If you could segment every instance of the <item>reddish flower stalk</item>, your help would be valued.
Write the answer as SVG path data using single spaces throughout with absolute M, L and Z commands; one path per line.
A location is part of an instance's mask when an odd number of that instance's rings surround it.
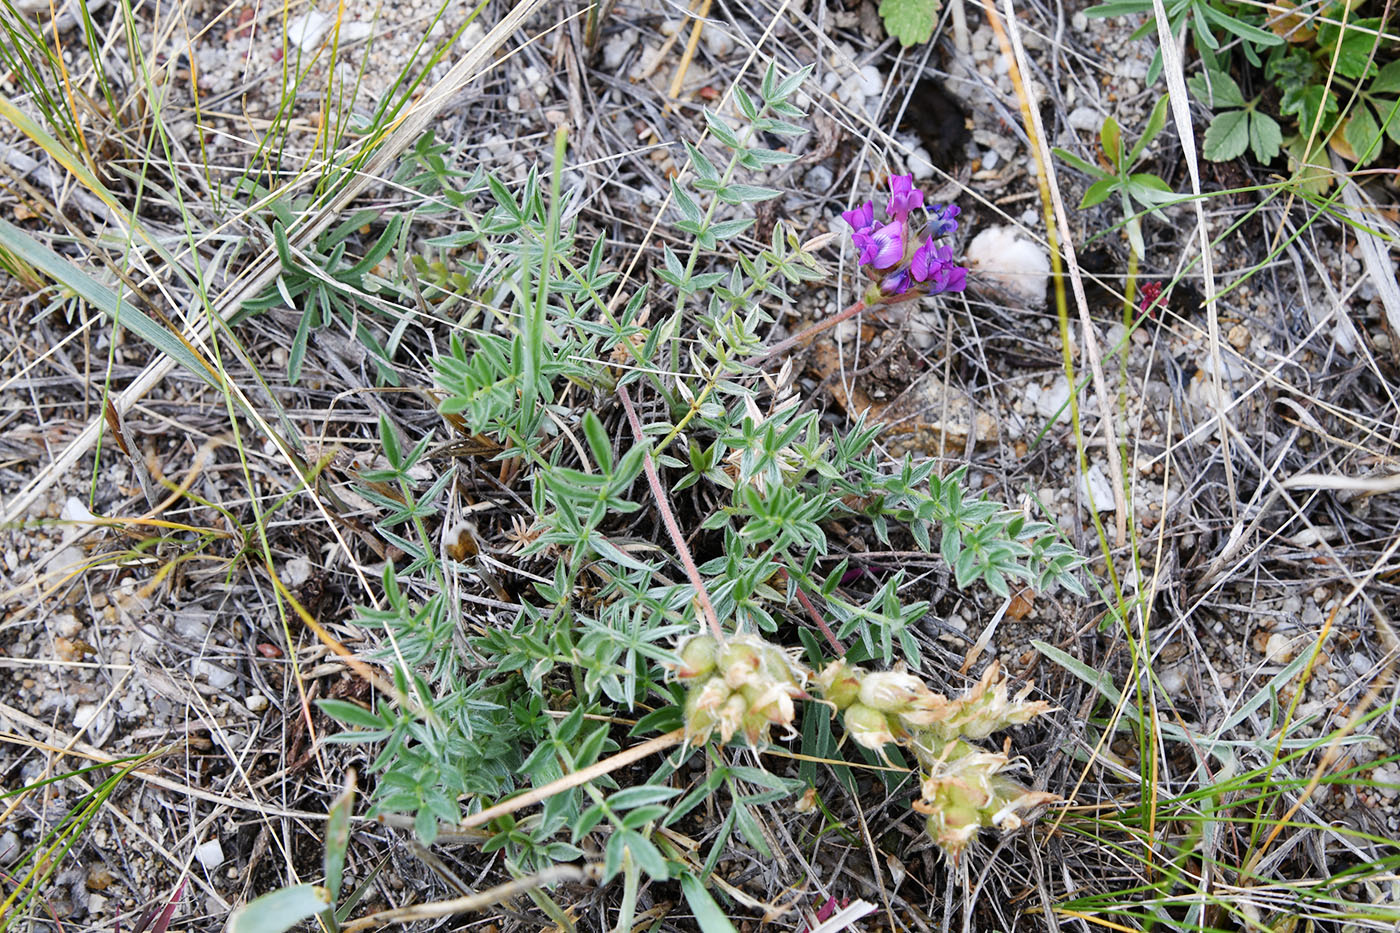
M 644 456 L 644 471 L 663 521 L 684 570 L 696 592 L 696 600 L 714 638 L 720 643 L 724 643 L 724 634 L 699 572 L 668 502 L 649 449 Z M 645 445 L 646 441 L 636 412 L 626 387 L 619 387 L 618 391 L 636 442 Z

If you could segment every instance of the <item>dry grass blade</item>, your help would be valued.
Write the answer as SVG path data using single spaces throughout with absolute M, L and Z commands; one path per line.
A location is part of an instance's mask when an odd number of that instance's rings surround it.
M 342 211 L 392 167 L 401 154 L 420 138 L 423 132 L 464 87 L 490 67 L 494 53 L 546 0 L 525 0 L 514 7 L 468 54 L 464 55 L 430 91 L 417 101 L 383 137 L 367 140 L 360 150 L 370 156 L 327 203 L 301 220 L 288 236 L 298 249 L 305 249 L 340 217 Z M 213 318 L 224 320 L 272 284 L 280 267 L 277 254 L 271 247 L 255 258 L 242 272 L 227 291 L 212 301 L 208 316 L 198 316 L 190 331 L 180 336 L 190 345 L 201 346 L 213 332 Z M 6 504 L 0 524 L 17 522 L 34 502 L 96 443 L 105 423 L 100 416 L 92 420 L 52 461 Z M 122 415 L 163 380 L 176 363 L 166 356 L 148 363 L 139 376 L 112 401 Z
M 481 911 L 534 889 L 570 881 L 581 881 L 598 877 L 601 873 L 599 865 L 590 864 L 582 867 L 559 865 L 522 878 L 493 887 L 479 893 L 454 899 L 376 912 L 346 923 L 340 927 L 346 933 L 382 928 L 387 925 L 440 919 L 464 913 Z

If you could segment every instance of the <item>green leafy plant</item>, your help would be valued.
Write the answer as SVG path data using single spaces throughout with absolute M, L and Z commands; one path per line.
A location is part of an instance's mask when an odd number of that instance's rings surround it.
M 1280 46 L 1285 40 L 1264 27 L 1264 16 L 1258 5 L 1227 0 L 1171 0 L 1165 5 L 1171 35 L 1180 35 L 1183 30 L 1189 30 L 1195 48 L 1205 63 L 1218 67 L 1228 43 L 1238 41 L 1251 65 L 1260 66 L 1259 49 Z M 1140 39 L 1154 32 L 1156 28 L 1151 0 L 1111 0 L 1084 10 L 1087 16 L 1096 18 L 1145 15 L 1147 20 L 1132 33 L 1131 38 Z M 1149 67 L 1147 83 L 1155 83 L 1161 73 L 1162 63 L 1161 51 L 1157 50 Z
M 1388 60 L 1384 17 L 1350 17 L 1357 3 L 1335 2 L 1316 10 L 1305 10 L 1285 0 L 1264 7 L 1211 0 L 1184 0 L 1167 6 L 1173 33 L 1187 26 L 1203 67 L 1187 81 L 1195 97 L 1214 112 L 1203 141 L 1203 154 L 1214 161 L 1229 161 L 1249 152 L 1263 164 L 1285 151 L 1304 185 L 1314 185 L 1312 166 L 1326 166 L 1326 158 L 1306 151 L 1309 140 L 1330 142 L 1343 156 L 1362 167 L 1377 160 L 1387 137 L 1400 144 L 1400 60 Z M 1154 28 L 1150 2 L 1120 0 L 1086 10 L 1092 16 L 1147 14 L 1149 19 L 1133 35 L 1141 38 Z M 1271 82 L 1277 90 L 1247 97 L 1241 89 L 1243 73 L 1252 70 L 1256 82 Z M 1160 71 L 1160 51 L 1147 77 L 1154 82 Z
M 381 340 L 362 318 L 362 313 L 390 314 L 395 290 L 374 271 L 398 243 L 404 220 L 403 215 L 392 217 L 361 257 L 352 261 L 346 256 L 348 237 L 381 218 L 381 211 L 361 210 L 320 237 L 312 256 L 294 252 L 285 232 L 292 224 L 292 213 L 274 201 L 271 234 L 281 265 L 281 272 L 267 292 L 244 304 L 242 313 L 255 313 L 282 306 L 299 313 L 298 324 L 288 351 L 288 381 L 298 383 L 310 333 L 339 319 L 374 356 L 380 380 L 395 385 L 399 382 L 392 360 L 407 319 L 402 316 L 387 340 Z
M 1129 149 L 1125 149 L 1120 126 L 1111 116 L 1106 118 L 1100 131 L 1102 151 L 1112 170 L 1107 170 L 1061 148 L 1054 149 L 1054 154 L 1065 162 L 1096 179 L 1086 191 L 1080 205 L 1081 210 L 1096 206 L 1116 194 L 1119 199 L 1127 235 L 1135 255 L 1142 258 L 1145 254 L 1140 222 L 1141 212 L 1157 213 L 1159 207 L 1179 197 L 1160 176 L 1149 172 L 1136 171 L 1150 143 L 1164 129 L 1169 99 L 1163 96 L 1154 107 L 1137 142 Z
M 927 42 L 931 39 L 942 4 L 941 0 L 881 0 L 878 12 L 882 18 L 888 33 L 906 47 Z
M 1210 160 L 1224 161 L 1236 158 L 1249 149 L 1262 164 L 1271 161 L 1278 155 L 1282 141 L 1282 132 L 1276 120 L 1259 109 L 1262 94 L 1246 101 L 1235 80 L 1223 72 L 1207 70 L 1192 77 L 1187 84 L 1195 96 L 1216 112 L 1203 138 L 1203 154 Z
M 491 175 L 471 179 L 450 202 L 460 230 L 428 242 L 426 298 L 470 305 L 446 352 L 436 359 L 440 412 L 463 437 L 479 439 L 527 490 L 528 511 L 510 527 L 512 561 L 535 567 L 513 613 L 481 625 L 448 596 L 448 580 L 478 568 L 449 552 L 457 534 L 442 517 L 453 471 L 426 480 L 430 436 L 404 444 L 387 418 L 378 425 L 386 467 L 360 471 L 359 492 L 375 508 L 374 531 L 404 557 L 384 566 L 382 606 L 358 610 L 355 622 L 383 634 L 378 656 L 393 680 L 372 703 L 322 699 L 320 709 L 348 728 L 330 740 L 376 745 L 371 815 L 407 814 L 424 843 L 448 829 L 479 826 L 513 871 L 544 873 L 595 846 L 603 855 L 596 876 L 623 884 L 620 928 L 627 929 L 642 879 L 680 880 L 688 903 L 718 931 L 722 915 L 700 883 L 724 849 L 721 840 L 698 866 L 657 831 L 718 793 L 728 797 L 727 827 L 764 851 L 750 808 L 791 794 L 799 783 L 733 764 L 713 745 L 715 768 L 701 789 L 684 795 L 666 781 L 679 762 L 666 763 L 646 782 L 620 789 L 608 773 L 626 756 L 607 720 L 646 710 L 633 734 L 662 730 L 657 748 L 682 739 L 687 692 L 667 676 L 681 662 L 675 646 L 702 626 L 738 644 L 792 627 L 798 602 L 841 654 L 838 639 L 852 640 L 851 659 L 922 665 L 916 628 L 931 606 L 906 596 L 904 576 L 830 556 L 827 527 L 833 520 L 867 523 L 880 542 L 900 541 L 944 557 L 957 584 L 1009 597 L 1014 583 L 1084 592 L 1076 574 L 1082 560 L 1043 522 L 964 492 L 965 470 L 939 476 L 932 462 L 883 463 L 876 446 L 879 428 L 862 418 L 838 432 L 799 407 L 788 370 L 766 375 L 762 333 L 793 288 L 827 275 L 813 253 L 779 222 L 763 244 L 739 239 L 753 227 L 752 207 L 783 193 L 750 177 L 795 158 L 758 141 L 800 135 L 802 113 L 791 102 L 807 72 L 782 77 L 770 66 L 755 93 L 734 89 L 735 116 L 705 113 L 708 138 L 681 144 L 691 169 L 671 181 L 672 228 L 689 249 L 664 245 L 648 280 L 621 294 L 602 242 L 583 246 L 561 180 L 568 149 L 560 133 L 549 173 L 531 172 L 514 188 Z M 404 180 L 441 189 L 458 183 L 441 150 L 429 144 L 413 155 Z M 950 259 L 927 248 L 917 289 L 962 287 Z M 530 814 L 494 800 L 522 792 L 543 806 Z M 660 548 L 645 533 L 648 521 L 664 528 L 673 549 Z M 711 556 L 697 564 L 686 540 L 703 540 Z M 713 251 L 729 262 L 701 270 L 701 257 Z M 948 230 L 954 208 L 936 212 Z

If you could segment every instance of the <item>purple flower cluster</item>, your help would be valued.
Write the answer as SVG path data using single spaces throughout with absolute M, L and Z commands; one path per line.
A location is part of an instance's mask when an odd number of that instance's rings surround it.
M 885 208 L 886 222 L 875 222 L 873 201 L 841 214 L 852 229 L 852 243 L 857 251 L 860 265 L 869 269 L 880 298 L 962 291 L 966 283 L 966 269 L 956 266 L 950 246 L 935 246 L 934 241 L 956 231 L 959 208 L 951 204 L 930 207 L 924 211 L 927 221 L 922 231 L 922 244 L 912 230 L 909 214 L 924 207 L 924 193 L 912 186 L 912 175 L 890 177 L 890 196 Z

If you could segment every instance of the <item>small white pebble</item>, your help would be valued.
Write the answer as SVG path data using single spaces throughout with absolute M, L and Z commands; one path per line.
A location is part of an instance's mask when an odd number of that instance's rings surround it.
M 304 52 L 311 52 L 316 48 L 332 21 L 332 16 L 313 9 L 291 21 L 287 27 L 287 40 Z
M 479 21 L 473 21 L 462 33 L 458 40 L 459 47 L 465 51 L 470 51 L 478 44 L 485 35 L 485 31 Z
M 807 172 L 804 179 L 804 184 L 810 191 L 825 193 L 830 191 L 834 183 L 834 177 L 832 171 L 824 165 L 817 165 Z
M 864 65 L 859 72 L 859 89 L 863 96 L 878 98 L 882 93 L 884 85 L 884 80 L 878 69 L 873 65 Z
M 709 24 L 705 29 L 702 35 L 709 53 L 716 58 L 725 58 L 733 50 L 734 40 L 726 30 Z
M 7 865 L 13 862 L 20 854 L 20 839 L 15 831 L 11 830 L 0 836 L 0 865 Z
M 206 870 L 212 871 L 224 862 L 225 858 L 221 845 L 215 837 L 198 846 L 195 850 L 194 856 Z
M 359 41 L 367 38 L 373 34 L 373 25 L 367 22 L 355 21 L 342 23 L 340 30 L 340 42 L 345 43 Z
M 312 565 L 307 558 L 299 556 L 289 561 L 284 565 L 283 574 L 284 582 L 290 586 L 299 586 L 303 584 L 310 578 L 312 571 Z
M 217 690 L 226 690 L 236 682 L 237 676 L 221 666 L 202 659 L 196 659 L 193 665 L 193 673 L 197 676 L 202 674 L 210 686 Z
M 267 709 L 269 704 L 268 698 L 264 695 L 260 693 L 254 693 L 246 697 L 244 702 L 247 708 L 254 713 L 259 713 Z
M 1044 248 L 1031 240 L 1020 235 L 1013 227 L 996 226 L 982 230 L 969 244 L 963 256 L 972 268 L 971 279 L 984 278 L 1026 302 L 1029 307 L 1037 308 L 1043 305 L 1050 269 L 1049 257 Z
M 1067 117 L 1067 123 L 1074 130 L 1098 133 L 1104 121 L 1104 116 L 1092 108 L 1085 106 L 1081 106 L 1072 110 Z
M 1081 503 L 1086 510 L 1089 506 L 1089 494 L 1092 493 L 1093 507 L 1098 512 L 1114 511 L 1115 505 L 1111 483 L 1100 465 L 1096 463 L 1091 465 L 1087 474 L 1081 476 L 1080 483 Z
M 1291 638 L 1280 632 L 1274 632 L 1268 637 L 1264 651 L 1267 663 L 1285 663 L 1291 659 L 1292 655 Z
M 84 730 L 97 719 L 99 707 L 95 704 L 89 703 L 85 703 L 78 706 L 74 712 L 73 717 L 73 725 L 75 729 Z

